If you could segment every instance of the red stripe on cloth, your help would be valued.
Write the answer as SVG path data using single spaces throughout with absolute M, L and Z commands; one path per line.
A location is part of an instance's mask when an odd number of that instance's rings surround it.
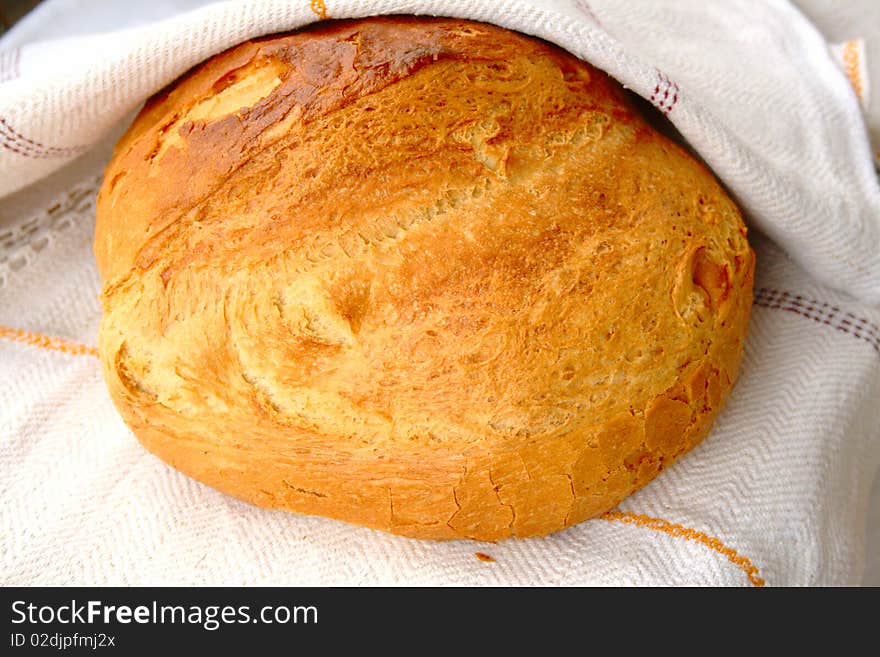
M 90 148 L 91 144 L 68 146 L 49 146 L 29 138 L 16 131 L 4 117 L 0 117 L 0 146 L 25 157 L 42 158 L 67 157 L 81 153 Z
M 831 327 L 838 331 L 852 336 L 868 343 L 880 355 L 880 326 L 863 317 L 859 317 L 832 304 L 785 291 L 772 288 L 761 288 L 755 293 L 754 304 L 761 307 L 789 312 Z

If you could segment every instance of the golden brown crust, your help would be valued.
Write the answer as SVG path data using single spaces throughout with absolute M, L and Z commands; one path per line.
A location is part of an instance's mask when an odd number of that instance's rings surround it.
M 751 302 L 753 258 L 738 211 L 707 170 L 645 123 L 607 76 L 553 46 L 500 28 L 460 20 L 395 18 L 327 23 L 310 30 L 245 43 L 208 61 L 150 101 L 116 149 L 99 196 L 95 251 L 104 284 L 100 351 L 111 396 L 143 445 L 177 468 L 221 490 L 262 506 L 322 515 L 416 537 L 493 539 L 551 533 L 611 508 L 704 438 L 736 379 Z

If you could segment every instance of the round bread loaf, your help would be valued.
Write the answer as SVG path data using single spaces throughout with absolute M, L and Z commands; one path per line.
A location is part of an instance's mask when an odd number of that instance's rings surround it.
M 98 198 L 95 252 L 104 283 L 100 351 L 109 391 L 122 416 L 148 450 L 201 482 L 260 506 L 327 516 L 417 538 L 490 540 L 550 533 L 601 513 L 641 487 L 705 436 L 735 381 L 751 304 L 754 259 L 738 209 L 703 166 L 644 122 L 619 85 L 591 66 L 547 43 L 493 26 L 459 20 L 391 17 L 326 23 L 299 32 L 246 42 L 205 62 L 149 101 L 117 146 Z

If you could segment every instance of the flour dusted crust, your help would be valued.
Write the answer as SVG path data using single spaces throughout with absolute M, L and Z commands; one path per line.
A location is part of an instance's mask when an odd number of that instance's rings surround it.
M 327 516 L 417 538 L 490 540 L 547 534 L 600 514 L 642 486 L 704 438 L 736 379 L 752 297 L 753 259 L 739 211 L 704 167 L 644 122 L 615 81 L 552 45 L 496 27 L 459 20 L 397 17 L 325 23 L 309 30 L 244 43 L 204 63 L 151 100 L 118 145 L 99 194 L 95 250 L 104 283 L 100 350 L 109 391 L 122 416 L 148 450 L 200 481 L 260 506 Z

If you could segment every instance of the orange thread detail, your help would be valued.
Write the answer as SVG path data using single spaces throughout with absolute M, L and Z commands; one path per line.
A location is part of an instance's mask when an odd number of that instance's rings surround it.
M 310 8 L 320 19 L 325 20 L 329 18 L 329 17 L 324 0 L 310 0 Z
M 723 555 L 745 573 L 752 584 L 757 587 L 765 586 L 766 582 L 760 575 L 760 571 L 748 558 L 741 555 L 735 550 L 724 545 L 720 539 L 690 528 L 661 519 L 633 513 L 613 510 L 599 516 L 602 520 L 636 525 L 702 544 Z
M 72 355 L 98 357 L 97 348 L 86 345 L 72 342 L 57 337 L 53 337 L 34 332 L 0 326 L 0 338 L 6 339 L 28 345 L 60 352 Z
M 843 48 L 842 57 L 846 73 L 860 101 L 864 101 L 864 86 L 860 71 L 860 65 L 858 41 L 851 40 L 846 42 Z

